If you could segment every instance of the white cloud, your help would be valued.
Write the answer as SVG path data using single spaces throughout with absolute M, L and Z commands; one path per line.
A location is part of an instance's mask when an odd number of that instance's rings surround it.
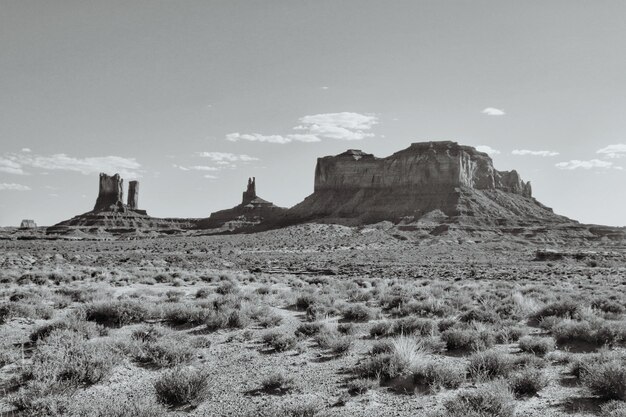
M 15 174 L 26 174 L 25 168 L 33 168 L 49 170 L 58 170 L 79 172 L 86 175 L 102 172 L 113 173 L 118 173 L 124 176 L 138 177 L 141 166 L 134 158 L 127 158 L 116 156 L 93 157 L 79 158 L 69 156 L 65 154 L 55 154 L 50 156 L 34 155 L 24 151 L 24 153 L 10 154 L 0 157 L 0 171 Z
M 567 170 L 583 169 L 588 170 L 597 168 L 601 169 L 605 169 L 612 168 L 619 169 L 622 167 L 613 167 L 613 163 L 608 161 L 604 161 L 596 159 L 590 160 L 572 160 L 565 162 L 560 162 L 555 165 L 557 168 Z
M 330 88 L 327 86 L 322 86 L 321 89 L 323 90 L 327 90 Z
M 207 166 L 192 166 L 188 168 L 192 170 L 203 171 L 218 171 L 221 169 L 217 167 Z
M 283 144 L 291 142 L 292 140 L 286 137 L 279 135 L 264 135 L 256 133 L 250 134 L 242 134 L 235 132 L 226 135 L 226 139 L 234 142 L 242 140 L 258 142 L 262 142 Z
M 207 174 L 206 175 L 205 173 L 204 178 L 211 179 L 217 179 L 218 177 L 213 175 Z
M 0 157 L 0 172 L 2 172 L 19 175 L 24 175 L 25 173 L 23 169 L 21 164 L 17 162 L 11 157 L 3 158 L 5 157 Z
M 515 155 L 525 156 L 528 155 L 533 156 L 550 157 L 559 155 L 559 152 L 550 151 L 544 150 L 539 151 L 525 150 L 517 150 L 517 149 L 512 151 L 512 154 Z
M 244 154 L 237 154 L 222 152 L 200 152 L 199 156 L 210 159 L 211 161 L 218 162 L 243 162 L 256 161 L 260 159 L 254 157 Z
M 30 153 L 31 151 L 31 149 L 29 148 L 24 147 L 26 148 L 22 148 L 21 151 L 26 153 Z
M 483 108 L 482 113 L 491 116 L 502 116 L 506 114 L 503 110 L 491 107 L 488 107 L 484 109 Z
M 596 153 L 600 154 L 608 158 L 620 158 L 626 156 L 626 144 L 613 144 L 598 150 Z
M 491 156 L 494 155 L 496 155 L 502 153 L 498 150 L 494 149 L 489 146 L 485 145 L 478 145 L 480 146 L 476 146 L 476 148 L 479 152 L 483 152 L 486 153 Z
M 369 131 L 378 123 L 378 117 L 374 115 L 368 115 L 351 112 L 341 112 L 339 113 L 330 113 L 310 115 L 304 116 L 299 119 L 299 124 L 292 129 L 303 132 L 301 133 L 284 135 L 265 135 L 257 133 L 248 134 L 232 133 L 226 135 L 226 139 L 230 141 L 236 141 L 243 140 L 261 142 L 284 144 L 294 142 L 319 142 L 325 139 L 348 140 L 361 140 L 375 135 Z
M 30 191 L 31 189 L 30 187 L 25 185 L 13 183 L 0 183 L 0 190 L 21 191 Z

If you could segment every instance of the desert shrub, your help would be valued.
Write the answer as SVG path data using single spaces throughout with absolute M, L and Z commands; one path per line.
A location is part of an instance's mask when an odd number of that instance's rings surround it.
M 626 310 L 623 300 L 622 302 L 615 300 L 603 298 L 598 298 L 592 302 L 592 307 L 596 308 L 606 313 L 617 314 L 623 314 Z
M 552 338 L 544 337 L 535 337 L 527 336 L 522 338 L 518 341 L 519 347 L 522 352 L 526 352 L 531 353 L 538 355 L 544 355 L 549 352 L 555 350 L 555 343 Z
M 380 321 L 382 322 L 378 322 L 371 325 L 369 331 L 370 336 L 375 338 L 384 336 L 388 334 L 389 334 L 390 330 L 392 326 L 392 322 L 390 321 Z
M 11 343 L 5 340 L 0 340 L 0 368 L 4 366 L 18 361 L 22 356 L 22 351 L 21 347 Z
M 465 368 L 456 364 L 446 363 L 437 363 L 431 362 L 418 368 L 413 374 L 413 379 L 416 384 L 426 385 L 433 392 L 443 388 L 450 389 L 457 389 L 465 380 Z
M 342 324 L 338 324 L 337 329 L 338 332 L 346 335 L 350 334 L 354 334 L 358 332 L 359 326 L 353 323 L 340 323 Z
M 189 303 L 180 303 L 176 302 L 176 303 L 165 305 L 163 311 L 163 319 L 173 325 L 186 325 L 184 324 L 197 325 L 203 323 L 208 318 L 211 313 L 211 309 L 204 308 L 198 305 Z
M 140 323 L 150 317 L 151 312 L 141 301 L 121 300 L 111 300 L 89 303 L 84 306 L 84 311 L 86 320 L 93 321 L 103 325 L 114 326 L 120 327 L 126 325 L 134 323 Z
M 376 383 L 370 379 L 364 378 L 359 378 L 351 380 L 347 383 L 347 387 L 348 391 L 351 395 L 358 395 L 363 394 L 372 389 L 376 388 Z
M 626 401 L 626 362 L 623 358 L 619 359 L 608 360 L 603 362 L 589 363 L 585 366 L 581 376 L 582 383 L 589 388 L 592 393 L 606 400 L 619 400 Z
M 593 322 L 587 321 L 563 320 L 553 326 L 552 333 L 559 344 L 567 344 L 581 342 L 598 345 L 598 346 L 607 345 L 612 345 L 626 340 L 626 324 L 623 322 L 611 322 L 603 320 L 593 320 Z
M 407 317 L 393 321 L 390 329 L 388 330 L 387 335 L 397 336 L 398 335 L 417 335 L 426 336 L 434 334 L 437 328 L 435 322 L 431 319 Z
M 165 293 L 166 301 L 169 302 L 178 302 L 185 296 L 185 292 L 184 291 L 176 290 L 169 290 Z
M 239 287 L 235 282 L 226 280 L 228 281 L 223 281 L 219 284 L 215 290 L 217 294 L 225 295 L 230 294 L 237 294 L 241 291 Z
M 525 328 L 517 326 L 504 326 L 497 330 L 496 337 L 496 343 L 511 343 L 519 340 L 519 339 L 527 334 L 527 330 Z
M 108 333 L 108 328 L 96 323 L 85 321 L 82 314 L 79 312 L 72 313 L 61 319 L 39 326 L 32 331 L 29 337 L 32 342 L 36 342 L 40 340 L 45 339 L 53 332 L 56 330 L 67 330 L 72 331 L 80 335 L 86 339 L 90 339 L 102 336 L 106 336 Z
M 303 323 L 299 325 L 295 332 L 296 337 L 300 338 L 313 336 L 321 331 L 326 328 L 323 323 L 315 322 L 309 322 L 307 323 Z
M 196 291 L 195 296 L 197 298 L 206 298 L 212 293 L 211 289 L 204 287 L 202 288 L 200 288 Z
M 260 326 L 265 328 L 274 327 L 278 326 L 282 321 L 282 316 L 275 312 L 268 306 L 264 306 L 254 310 L 251 315 L 251 319 L 257 320 Z
M 153 398 L 142 396 L 127 397 L 117 396 L 113 398 L 104 396 L 106 397 L 98 397 L 90 398 L 88 403 L 79 402 L 70 405 L 67 414 L 72 417 L 159 417 L 167 414 L 167 410 L 155 402 Z
M 157 399 L 162 403 L 168 406 L 177 407 L 185 405 L 190 406 L 197 406 L 206 398 L 207 394 L 209 373 L 202 370 L 188 367 L 182 367 L 164 372 L 154 383 Z
M 601 414 L 600 412 L 601 417 L 626 417 L 626 403 L 621 401 L 609 401 L 609 402 L 601 406 Z
M 377 311 L 366 306 L 361 304 L 350 304 L 342 309 L 343 318 L 348 321 L 361 322 L 366 322 L 373 319 L 377 316 Z
M 549 304 L 539 309 L 532 317 L 539 320 L 543 319 L 547 317 L 554 316 L 564 318 L 572 318 L 576 317 L 579 311 L 580 307 L 580 303 L 570 299 L 567 299 Z
M 29 302 L 5 302 L 0 305 L 0 324 L 3 324 L 10 319 L 15 318 L 42 319 L 50 319 L 52 316 L 53 308 L 44 304 L 40 301 L 34 300 L 29 300 Z
M 382 353 L 367 358 L 355 366 L 354 371 L 358 376 L 365 378 L 372 378 L 389 379 L 404 374 L 408 374 L 419 366 L 425 363 L 425 358 L 428 351 L 420 342 L 413 338 L 404 336 L 395 339 L 390 342 L 393 348 L 390 353 Z
M 295 387 L 294 378 L 281 372 L 276 372 L 264 378 L 261 383 L 261 389 L 269 393 L 278 394 L 283 394 L 291 390 Z
M 110 346 L 98 340 L 87 340 L 81 335 L 70 330 L 56 330 L 38 344 L 32 357 L 32 361 L 25 371 L 28 378 L 34 381 L 52 385 L 66 383 L 72 386 L 90 385 L 100 381 L 105 377 L 117 362 L 118 356 Z
M 437 324 L 437 327 L 440 332 L 443 332 L 453 327 L 457 322 L 457 320 L 452 318 L 446 318 L 439 320 Z
M 389 353 L 393 352 L 394 348 L 393 344 L 392 342 L 388 340 L 383 340 L 385 341 L 379 341 L 374 343 L 370 352 L 373 355 L 377 355 L 383 353 Z
M 312 294 L 301 294 L 297 296 L 295 303 L 295 308 L 301 311 L 305 311 L 311 306 L 317 303 L 318 303 L 318 298 L 316 295 Z
M 494 323 L 499 322 L 500 318 L 496 312 L 490 309 L 482 308 L 475 308 L 468 311 L 461 315 L 459 319 L 462 322 L 469 323 L 474 321 L 486 323 Z
M 223 307 L 217 310 L 210 310 L 208 316 L 205 321 L 206 327 L 210 330 L 214 330 L 228 328 L 245 328 L 251 323 L 251 319 L 247 310 L 243 309 L 238 309 L 227 307 Z
M 102 296 L 97 289 L 93 288 L 75 288 L 66 287 L 62 288 L 59 288 L 54 291 L 58 294 L 67 297 L 72 301 L 82 303 L 90 302 L 96 299 L 97 297 Z
M 424 300 L 419 301 L 415 300 L 394 300 L 394 302 L 387 305 L 386 309 L 391 311 L 394 315 L 401 316 L 415 315 L 425 317 L 441 317 L 445 316 L 451 312 L 451 308 L 447 306 L 444 300 L 436 297 L 429 297 Z
M 349 335 L 342 335 L 335 331 L 324 330 L 316 334 L 314 338 L 316 342 L 321 348 L 330 350 L 330 352 L 336 355 L 343 355 L 348 353 L 354 342 L 354 337 Z
M 512 374 L 509 378 L 509 385 L 511 389 L 516 395 L 523 396 L 530 396 L 535 395 L 548 385 L 548 379 L 542 370 L 532 367 L 527 367 Z
M 277 331 L 274 331 L 263 334 L 262 341 L 268 348 L 270 348 L 277 352 L 281 352 L 293 349 L 296 345 L 297 341 L 294 337 Z
M 487 350 L 489 351 L 478 352 L 474 353 L 469 359 L 467 370 L 469 377 L 477 381 L 482 381 L 502 377 L 506 377 L 512 369 L 514 363 L 508 354 L 494 350 Z
M 171 367 L 180 365 L 190 361 L 196 356 L 196 350 L 192 341 L 188 338 L 183 339 L 172 336 L 165 336 L 154 341 L 146 342 L 142 344 L 136 349 L 132 351 L 134 359 L 142 363 L 149 364 L 159 367 Z
M 453 328 L 443 332 L 441 338 L 446 344 L 447 349 L 453 351 L 457 350 L 461 351 L 484 350 L 493 346 L 495 342 L 495 335 L 493 331 L 486 329 L 482 330 L 472 329 L 461 329 Z
M 442 416 L 451 417 L 513 417 L 515 408 L 514 397 L 512 393 L 505 384 L 495 382 L 482 385 L 475 389 L 463 391 L 453 398 L 444 402 L 445 411 Z

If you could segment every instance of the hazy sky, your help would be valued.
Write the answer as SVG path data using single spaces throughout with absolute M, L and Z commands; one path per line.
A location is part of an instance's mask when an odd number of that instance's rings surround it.
M 207 217 L 210 212 L 239 204 L 248 176 L 256 176 L 258 195 L 281 206 L 292 206 L 312 192 L 316 158 L 354 148 L 384 157 L 421 140 L 452 140 L 500 152 L 492 154 L 496 169 L 517 169 L 525 180 L 531 180 L 535 196 L 558 213 L 589 223 L 626 225 L 626 155 L 626 4 L 623 0 L 595 2 L 570 0 L 362 1 L 307 1 L 39 0 L 0 0 L 0 225 L 16 225 L 24 217 L 46 226 L 91 209 L 96 199 L 99 171 L 123 173 L 125 180 L 140 178 L 140 206 L 156 217 Z

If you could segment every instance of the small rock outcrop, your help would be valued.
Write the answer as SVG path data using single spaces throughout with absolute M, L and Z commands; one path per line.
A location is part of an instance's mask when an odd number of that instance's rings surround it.
M 223 210 L 212 213 L 209 218 L 201 220 L 198 226 L 203 229 L 222 229 L 225 231 L 232 231 L 255 226 L 263 222 L 274 220 L 284 213 L 287 209 L 276 206 L 272 203 L 257 196 L 256 191 L 256 179 L 253 177 L 248 179 L 247 187 L 242 196 L 242 203 L 230 209 Z
M 37 225 L 35 221 L 31 219 L 25 219 L 21 221 L 20 228 L 23 229 L 30 229 L 37 228 Z
M 315 173 L 314 192 L 302 202 L 289 210 L 285 219 L 286 224 L 296 221 L 322 220 L 350 224 L 362 224 L 388 220 L 397 222 L 407 217 L 418 219 L 436 209 L 452 219 L 462 218 L 469 222 L 489 224 L 534 220 L 546 220 L 557 221 L 564 219 L 532 198 L 531 183 L 523 181 L 517 171 L 499 171 L 494 168 L 492 158 L 470 146 L 464 146 L 452 141 L 414 143 L 407 148 L 385 158 L 379 158 L 359 150 L 350 150 L 338 155 L 318 158 Z
M 123 181 L 119 174 L 111 175 L 101 173 L 99 179 L 99 192 L 93 210 L 74 217 L 47 228 L 46 234 L 66 234 L 75 230 L 98 232 L 103 231 L 116 234 L 129 233 L 133 232 L 151 230 L 170 231 L 192 229 L 196 227 L 197 219 L 162 219 L 149 216 L 146 211 L 138 208 L 139 181 L 129 181 L 127 205 L 123 203 L 124 190 Z

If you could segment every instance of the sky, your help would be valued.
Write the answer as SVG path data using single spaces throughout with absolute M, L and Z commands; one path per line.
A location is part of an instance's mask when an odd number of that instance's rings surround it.
M 406 0 L 312 0 L 204 0 L 200 1 L 144 0 L 0 0 L 0 225 L 19 225 L 20 219 L 34 219 L 39 225 L 50 225 L 92 209 L 98 193 L 98 172 L 120 173 L 126 181 L 140 180 L 139 207 L 158 217 L 207 217 L 211 212 L 238 204 L 249 176 L 255 176 L 258 196 L 288 208 L 312 193 L 316 158 L 356 148 L 383 158 L 416 142 L 449 139 L 490 152 L 497 170 L 515 169 L 532 184 L 534 196 L 556 212 L 586 223 L 626 226 L 626 48 L 625 1 L 593 2 L 585 0 Z

